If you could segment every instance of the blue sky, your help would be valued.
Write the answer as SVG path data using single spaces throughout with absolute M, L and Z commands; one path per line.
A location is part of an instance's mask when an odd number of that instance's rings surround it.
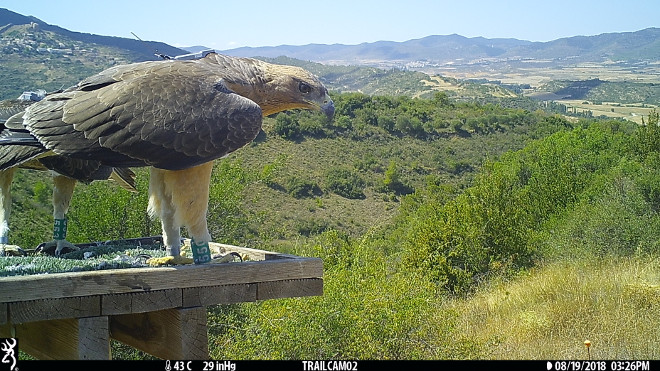
M 0 7 L 25 15 L 32 15 L 46 22 L 74 31 L 121 37 L 133 37 L 131 31 L 144 40 L 162 41 L 175 46 L 201 45 L 221 50 L 244 46 L 263 46 L 319 44 L 357 44 L 382 40 L 403 41 L 434 35 L 458 34 L 469 37 L 512 38 L 534 41 L 550 41 L 558 38 L 581 35 L 589 36 L 603 33 L 636 31 L 650 27 L 660 27 L 660 0 L 594 1 L 590 0 L 552 1 L 516 0 L 473 1 L 469 0 L 431 1 L 410 0 L 394 1 L 324 0 L 320 1 L 258 0 L 229 1 L 215 0 L 159 0 L 117 0 L 107 1 L 83 0 L 0 0 Z

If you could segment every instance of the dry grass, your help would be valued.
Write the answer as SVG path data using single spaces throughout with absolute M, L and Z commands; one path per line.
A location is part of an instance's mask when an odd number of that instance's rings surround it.
M 480 345 L 479 357 L 487 359 L 586 359 L 588 355 L 583 341 L 591 340 L 591 359 L 660 359 L 660 287 L 660 258 L 620 258 L 605 258 L 596 263 L 576 262 L 555 263 L 532 271 L 525 277 L 508 282 L 496 284 L 468 299 L 455 301 L 448 305 L 460 315 L 455 332 Z

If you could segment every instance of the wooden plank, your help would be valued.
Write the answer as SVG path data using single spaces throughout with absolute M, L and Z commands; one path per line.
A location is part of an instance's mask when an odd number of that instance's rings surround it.
M 252 283 L 308 278 L 320 278 L 323 274 L 323 264 L 320 258 L 301 258 L 299 259 L 282 259 L 251 262 L 178 266 L 172 267 L 144 268 L 135 268 L 25 276 L 13 276 L 0 279 L 0 303 L 40 299 L 59 298 L 105 294 L 112 294 L 183 288 Z M 16 290 L 15 287 L 30 287 L 30 290 Z
M 182 307 L 182 293 L 181 289 L 172 289 L 170 290 L 161 290 L 146 292 L 119 294 L 103 295 L 101 301 L 101 313 L 104 315 L 112 315 L 134 313 L 138 313 Z
M 87 359 L 106 360 L 111 359 L 110 350 L 108 317 L 99 317 L 76 319 L 66 319 L 34 322 L 15 325 L 16 336 L 19 340 L 20 349 L 38 359 L 67 360 Z
M 234 285 L 230 285 L 203 287 L 188 288 L 183 290 L 183 308 L 202 306 L 206 306 L 218 304 L 227 304 L 243 302 L 252 302 L 257 300 L 257 284 L 238 284 Z
M 323 294 L 323 279 L 302 279 L 300 280 L 290 280 L 284 281 L 262 282 L 257 285 L 257 300 L 261 300 L 296 297 L 317 296 Z
M 110 331 L 111 337 L 159 358 L 164 359 L 208 359 L 208 337 L 206 323 L 207 317 L 205 307 L 196 307 L 183 309 L 173 309 L 144 313 L 120 315 L 110 317 Z
M 88 296 L 86 297 L 79 297 L 55 299 L 36 300 L 16 302 L 9 303 L 9 320 L 15 324 L 38 321 L 57 319 L 88 317 L 101 315 L 100 296 Z

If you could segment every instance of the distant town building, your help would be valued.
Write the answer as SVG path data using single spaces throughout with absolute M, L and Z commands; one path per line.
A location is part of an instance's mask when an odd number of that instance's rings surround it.
M 32 101 L 38 101 L 42 100 L 45 96 L 46 95 L 46 91 L 41 89 L 35 92 L 31 91 L 23 92 L 18 98 L 18 100 L 27 101 L 31 100 Z

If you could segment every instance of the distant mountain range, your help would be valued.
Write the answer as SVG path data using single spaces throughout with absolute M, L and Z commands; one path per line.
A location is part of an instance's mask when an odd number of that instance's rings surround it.
M 383 41 L 355 45 L 331 44 L 286 45 L 262 47 L 245 47 L 218 51 L 226 54 L 250 57 L 259 56 L 273 58 L 284 56 L 302 60 L 328 64 L 347 65 L 361 65 L 403 67 L 414 69 L 452 64 L 467 64 L 471 63 L 534 60 L 543 62 L 574 63 L 615 61 L 660 61 L 660 28 L 648 28 L 635 32 L 609 33 L 593 36 L 578 36 L 559 39 L 547 42 L 533 42 L 524 40 L 499 38 L 489 39 L 481 37 L 469 38 L 458 35 L 435 35 L 403 42 Z M 169 55 L 182 54 L 183 50 L 161 42 L 143 41 L 132 38 L 110 37 L 70 31 L 54 25 L 50 25 L 32 16 L 25 16 L 0 7 L 0 31 L 9 25 L 37 23 L 43 30 L 49 30 L 76 40 L 82 40 L 108 46 L 118 46 L 143 55 L 146 59 L 152 59 L 154 51 Z M 185 50 L 199 51 L 204 46 L 193 46 Z
M 435 35 L 403 42 L 381 41 L 356 45 L 326 44 L 312 44 L 300 46 L 285 45 L 270 47 L 244 47 L 220 51 L 223 53 L 238 56 L 260 56 L 273 58 L 284 55 L 292 58 L 330 64 L 405 67 L 413 69 L 446 65 L 459 65 L 489 62 L 533 61 L 576 64 L 587 62 L 602 63 L 608 61 L 660 61 L 660 28 L 649 28 L 635 32 L 609 33 L 593 36 L 577 36 L 546 42 L 534 42 L 515 39 L 489 39 L 481 37 L 469 38 L 454 34 L 445 36 Z

